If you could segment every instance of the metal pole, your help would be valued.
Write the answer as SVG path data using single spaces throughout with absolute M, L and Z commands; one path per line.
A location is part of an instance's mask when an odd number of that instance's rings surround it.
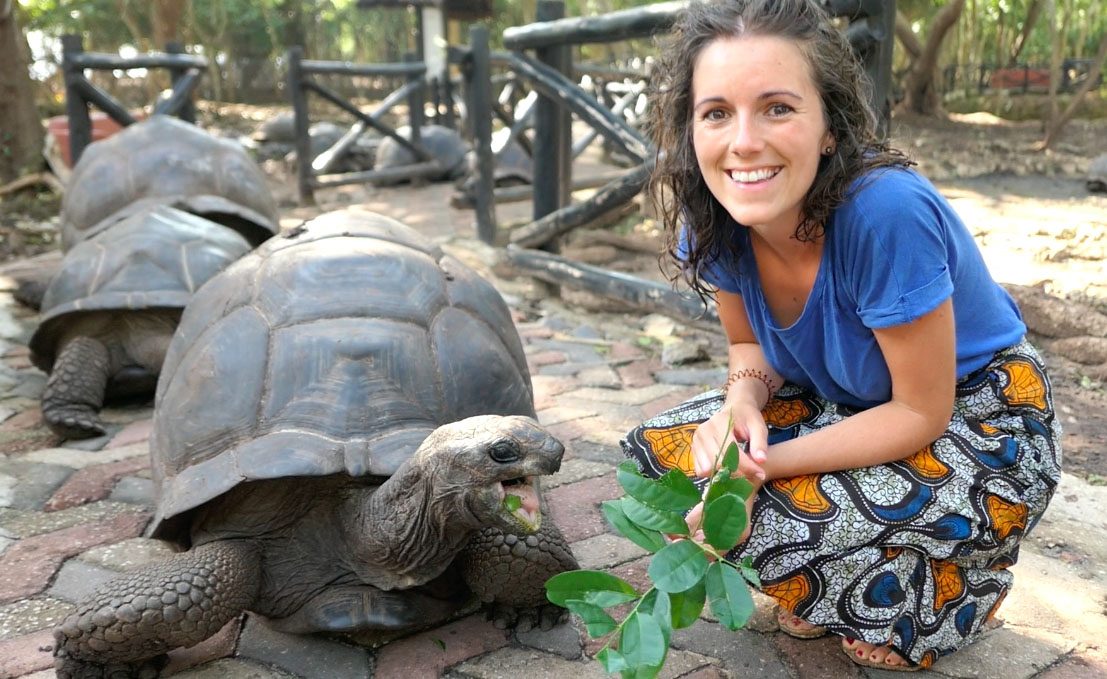
M 92 141 L 91 121 L 88 104 L 83 95 L 81 84 L 84 79 L 83 71 L 72 63 L 72 58 L 84 51 L 81 35 L 64 35 L 62 39 L 63 51 L 63 73 L 66 91 L 66 110 L 69 135 L 70 155 L 71 163 L 75 167 L 84 150 Z
M 473 142 L 477 159 L 477 184 L 475 198 L 475 211 L 477 234 L 480 241 L 492 245 L 496 243 L 497 227 L 494 206 L 494 159 L 491 148 L 492 116 L 491 69 L 489 59 L 489 31 L 487 25 L 477 24 L 470 27 L 471 67 L 470 106 L 473 134 Z
M 310 121 L 302 70 L 303 50 L 302 46 L 294 46 L 288 50 L 288 62 L 287 83 L 293 109 L 296 135 L 297 172 L 298 188 L 300 203 L 304 205 L 314 205 L 312 163 L 309 132 Z

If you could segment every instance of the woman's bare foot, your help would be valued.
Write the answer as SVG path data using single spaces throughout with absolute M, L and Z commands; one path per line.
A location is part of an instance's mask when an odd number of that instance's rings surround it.
M 812 639 L 820 637 L 828 633 L 825 627 L 815 625 L 801 619 L 778 605 L 776 614 L 779 627 L 785 633 L 796 638 L 805 639 Z
M 857 664 L 891 670 L 912 671 L 919 667 L 911 664 L 887 645 L 878 646 L 859 640 L 848 637 L 843 637 L 842 646 L 847 655 Z

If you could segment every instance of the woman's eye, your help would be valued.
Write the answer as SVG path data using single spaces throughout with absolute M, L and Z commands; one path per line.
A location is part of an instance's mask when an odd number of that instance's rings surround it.
M 704 119 L 708 121 L 717 121 L 721 120 L 725 118 L 725 112 L 720 109 L 713 109 L 704 114 Z
M 770 115 L 777 116 L 783 116 L 793 111 L 792 107 L 786 104 L 780 103 L 770 105 L 769 111 Z

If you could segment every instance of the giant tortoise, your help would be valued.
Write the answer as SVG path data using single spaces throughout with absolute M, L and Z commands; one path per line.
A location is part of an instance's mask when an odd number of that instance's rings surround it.
M 170 205 L 223 224 L 241 233 L 251 244 L 256 245 L 273 235 L 279 228 L 277 209 L 261 170 L 240 144 L 213 136 L 197 127 L 170 116 L 155 115 L 87 148 L 74 169 L 63 199 L 61 232 L 63 249 L 68 249 L 81 240 L 102 231 L 114 223 L 154 205 Z
M 301 633 L 402 630 L 439 623 L 454 615 L 475 597 L 489 603 L 499 624 L 551 626 L 565 615 L 545 600 L 543 584 L 549 576 L 577 566 L 563 538 L 547 517 L 537 478 L 558 471 L 564 447 L 535 421 L 532 390 L 521 344 L 503 300 L 485 280 L 402 224 L 372 213 L 349 210 L 327 214 L 264 244 L 203 286 L 186 309 L 158 382 L 151 451 L 158 506 L 149 533 L 190 549 L 107 582 L 54 630 L 59 677 L 96 676 L 96 671 L 146 672 L 168 649 L 196 644 L 248 609 L 281 631 Z
M 439 165 L 440 173 L 427 177 L 431 180 L 453 180 L 463 175 L 466 169 L 466 157 L 470 147 L 455 130 L 437 125 L 420 126 L 420 144 L 430 155 L 433 161 Z M 374 170 L 382 170 L 406 166 L 418 162 L 414 153 L 391 137 L 387 136 L 382 138 L 377 149 Z M 408 125 L 397 129 L 397 135 L 410 141 L 411 129 Z
M 129 217 L 96 236 L 78 243 L 66 253 L 59 270 L 45 291 L 42 304 L 44 315 L 30 342 L 32 361 L 50 375 L 42 398 L 42 417 L 53 431 L 67 438 L 81 438 L 105 433 L 97 415 L 106 396 L 154 392 L 154 385 L 177 321 L 193 292 L 213 275 L 251 249 L 245 238 L 221 225 L 171 207 L 154 206 Z

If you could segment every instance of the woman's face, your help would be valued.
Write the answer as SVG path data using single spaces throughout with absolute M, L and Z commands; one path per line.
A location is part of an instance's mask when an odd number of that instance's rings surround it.
M 718 39 L 707 45 L 693 65 L 692 92 L 693 141 L 699 168 L 711 192 L 737 222 L 750 227 L 772 229 L 791 235 L 800 222 L 802 203 L 814 180 L 823 148 L 834 144 L 826 125 L 821 97 L 814 82 L 806 58 L 794 43 L 781 37 L 751 36 Z

